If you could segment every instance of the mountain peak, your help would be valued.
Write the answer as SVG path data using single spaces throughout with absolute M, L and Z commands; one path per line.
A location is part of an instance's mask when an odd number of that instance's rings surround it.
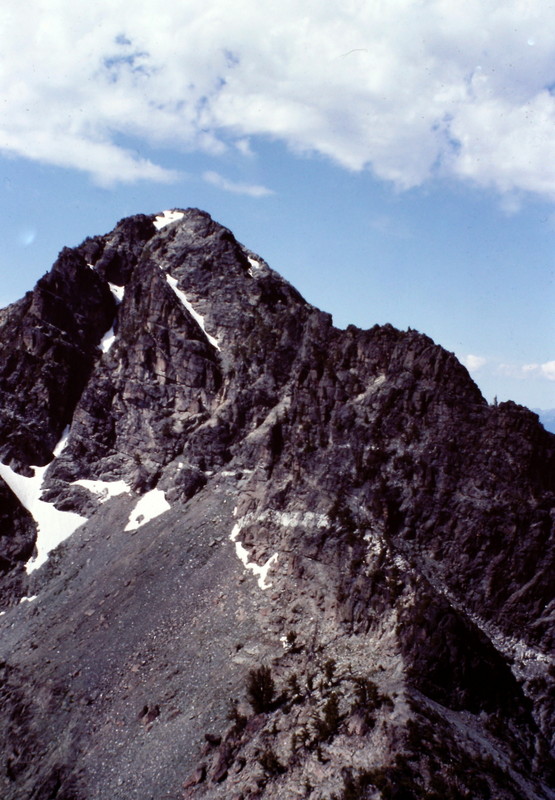
M 461 363 L 423 334 L 385 327 L 334 329 L 330 315 L 313 307 L 283 278 L 202 210 L 172 209 L 123 219 L 111 232 L 63 250 L 52 268 L 24 298 L 1 313 L 0 527 L 0 644 L 5 712 L 0 734 L 6 765 L 2 797 L 71 800 L 173 797 L 216 798 L 282 798 L 304 786 L 307 798 L 450 797 L 549 798 L 552 689 L 555 441 L 531 412 L 510 402 L 489 407 Z

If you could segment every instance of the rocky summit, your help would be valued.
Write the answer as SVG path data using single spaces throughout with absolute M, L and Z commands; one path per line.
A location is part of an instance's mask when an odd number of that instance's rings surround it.
M 555 797 L 553 764 L 555 703 L 554 622 L 555 439 L 530 411 L 511 402 L 489 406 L 459 361 L 420 332 L 385 327 L 335 329 L 330 316 L 307 303 L 294 288 L 204 212 L 191 209 L 125 218 L 109 233 L 62 251 L 53 267 L 24 298 L 0 312 L 0 796 L 5 800 L 429 800 L 544 800 Z

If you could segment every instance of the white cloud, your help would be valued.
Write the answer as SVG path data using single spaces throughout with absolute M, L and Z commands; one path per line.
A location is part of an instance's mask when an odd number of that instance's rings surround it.
M 460 359 L 470 372 L 475 372 L 485 366 L 487 362 L 487 358 L 471 354 L 469 354 Z
M 241 183 L 229 180 L 214 171 L 207 171 L 203 173 L 203 178 L 206 182 L 226 191 L 233 193 L 245 195 L 253 197 L 262 197 L 274 194 L 272 190 L 261 185 Z
M 555 360 L 539 364 L 528 364 L 523 366 L 523 371 L 525 375 L 534 375 L 555 381 Z
M 136 155 L 124 145 L 126 135 L 136 142 L 219 154 L 227 148 L 256 149 L 257 134 L 281 140 L 297 153 L 322 153 L 350 170 L 368 169 L 402 189 L 421 184 L 435 175 L 453 177 L 495 190 L 512 199 L 527 191 L 555 200 L 555 109 L 553 57 L 555 9 L 540 0 L 469 0 L 463 6 L 448 0 L 390 0 L 386 3 L 330 2 L 283 0 L 271 7 L 253 0 L 188 0 L 163 8 L 153 0 L 143 0 L 129 14 L 129 4 L 120 0 L 75 3 L 70 0 L 30 0 L 25 5 L 9 4 L 0 13 L 2 44 L 0 151 L 87 172 L 102 184 L 140 179 L 171 181 L 177 174 Z
M 47 130 L 27 131 L 15 138 L 8 133 L 0 129 L 0 151 L 17 152 L 27 158 L 59 166 L 79 169 L 90 173 L 95 183 L 104 187 L 108 187 L 116 183 L 131 182 L 141 179 L 163 182 L 171 182 L 177 179 L 178 173 L 158 166 L 146 159 L 140 158 L 110 142 L 104 142 L 65 131 L 56 132 Z
M 510 377 L 524 379 L 537 378 L 555 381 L 555 360 L 539 364 L 533 363 L 521 365 L 509 364 L 500 364 L 497 369 L 497 373 Z
M 550 380 L 555 380 L 555 361 L 550 361 L 539 366 L 543 375 Z

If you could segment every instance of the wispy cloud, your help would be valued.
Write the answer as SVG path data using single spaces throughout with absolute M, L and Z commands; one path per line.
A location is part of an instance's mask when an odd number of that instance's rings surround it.
M 387 214 L 378 214 L 369 219 L 369 224 L 371 228 L 386 237 L 404 240 L 412 238 L 412 234 L 403 221 L 398 219 L 394 216 Z
M 37 231 L 33 228 L 22 228 L 17 234 L 17 240 L 20 245 L 24 247 L 28 247 L 32 245 L 35 241 L 37 235 Z
M 555 381 L 555 360 L 539 364 L 528 364 L 524 365 L 523 370 L 526 375 L 534 374 L 549 380 Z
M 500 362 L 494 358 L 471 354 L 457 356 L 472 374 L 480 373 L 481 377 L 485 375 L 495 375 L 520 381 L 527 380 L 541 381 L 546 380 L 555 381 L 555 361 L 547 361 L 543 363 L 516 363 Z
M 401 189 L 421 184 L 438 174 L 496 189 L 512 205 L 523 191 L 555 199 L 555 98 L 553 88 L 553 42 L 555 38 L 555 9 L 541 0 L 528 0 L 524 14 L 521 0 L 486 3 L 470 0 L 463 7 L 441 0 L 391 0 L 387 3 L 310 3 L 309 11 L 295 0 L 284 0 L 271 8 L 254 0 L 240 0 L 239 6 L 219 0 L 189 0 L 160 12 L 156 0 L 143 0 L 130 15 L 128 0 L 101 0 L 86 4 L 57 0 L 54 25 L 50 6 L 41 0 L 30 0 L 25 4 L 11 4 L 1 11 L 2 47 L 0 151 L 89 172 L 99 184 L 140 179 L 170 181 L 176 174 L 137 155 L 121 143 L 126 135 L 154 146 L 184 148 L 217 154 L 228 148 L 256 148 L 256 135 L 283 141 L 296 153 L 319 153 L 352 170 L 368 169 Z
M 245 195 L 256 198 L 268 196 L 274 194 L 273 190 L 261 185 L 232 181 L 227 179 L 215 171 L 207 171 L 203 173 L 203 179 L 207 182 L 225 191 L 237 194 Z
M 503 363 L 498 365 L 497 372 L 502 375 L 520 379 L 541 378 L 546 379 L 551 381 L 555 381 L 555 360 L 542 363 L 518 364 L 511 364 Z

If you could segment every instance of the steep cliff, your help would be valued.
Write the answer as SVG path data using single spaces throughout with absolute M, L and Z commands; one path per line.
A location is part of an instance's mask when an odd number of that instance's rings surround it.
M 112 232 L 63 251 L 53 268 L 24 299 L 1 312 L 0 420 L 0 566 L 3 613 L 0 619 L 2 797 L 22 800 L 303 797 L 313 800 L 363 798 L 553 798 L 554 711 L 553 612 L 555 440 L 529 411 L 510 402 L 489 407 L 461 364 L 423 334 L 386 327 L 336 330 L 330 316 L 309 305 L 291 286 L 202 211 L 191 209 L 122 220 Z

